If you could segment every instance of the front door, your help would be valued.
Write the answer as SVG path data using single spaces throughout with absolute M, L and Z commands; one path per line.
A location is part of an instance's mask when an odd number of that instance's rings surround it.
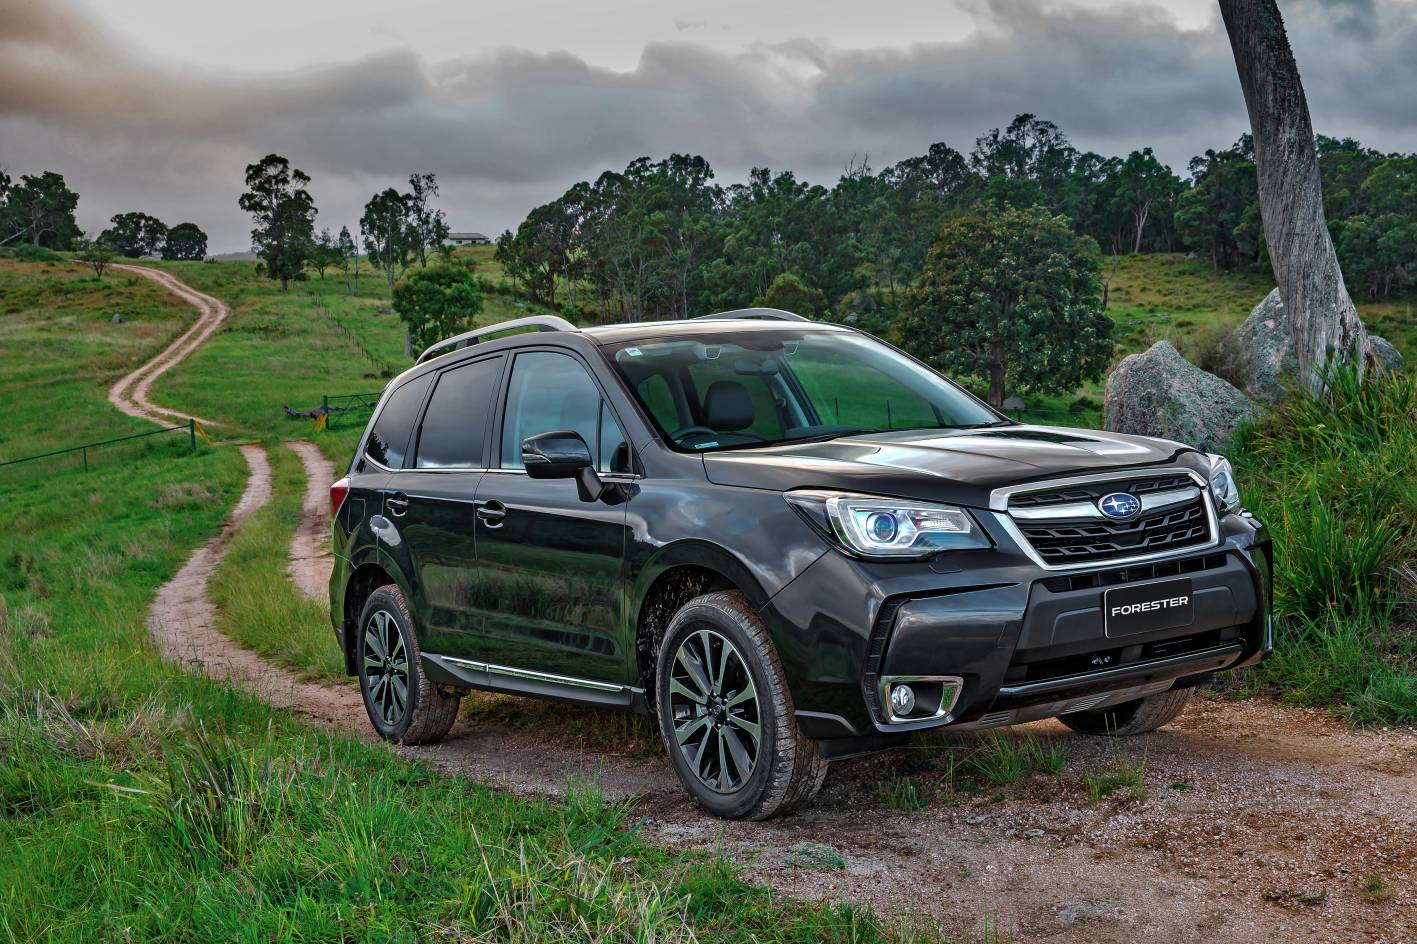
M 586 440 L 602 474 L 630 472 L 629 453 L 620 426 L 582 361 L 570 354 L 552 351 L 518 352 L 506 383 L 498 460 L 483 477 L 477 496 L 478 597 L 489 599 L 480 650 L 491 664 L 569 677 L 623 683 L 630 660 L 619 633 L 623 603 L 622 569 L 626 543 L 627 505 L 581 501 L 574 480 L 533 480 L 523 471 L 520 443 L 532 434 L 573 429 Z

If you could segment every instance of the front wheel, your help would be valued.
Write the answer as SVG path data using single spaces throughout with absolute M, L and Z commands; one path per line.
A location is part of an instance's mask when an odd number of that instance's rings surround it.
M 707 812 L 730 819 L 765 819 L 787 813 L 812 799 L 820 789 L 828 766 L 818 753 L 817 744 L 799 733 L 785 676 L 764 625 L 745 598 L 738 592 L 715 592 L 692 599 L 671 620 L 658 654 L 656 678 L 657 710 L 662 736 L 673 768 L 692 797 Z
M 439 741 L 447 734 L 455 721 L 461 695 L 440 690 L 429 681 L 423 670 L 411 612 L 400 588 L 393 584 L 375 589 L 361 611 L 356 647 L 358 674 L 362 694 L 371 723 L 382 739 L 406 744 L 421 744 Z
M 1116 737 L 1132 736 L 1153 731 L 1175 719 L 1186 707 L 1193 693 L 1193 687 L 1162 692 L 1106 708 L 1062 715 L 1058 719 L 1073 730 L 1083 734 Z

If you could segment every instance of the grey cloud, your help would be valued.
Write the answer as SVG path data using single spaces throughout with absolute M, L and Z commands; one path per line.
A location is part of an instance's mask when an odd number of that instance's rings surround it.
M 1026 110 L 1056 121 L 1080 146 L 1114 153 L 1149 145 L 1180 171 L 1191 154 L 1235 140 L 1246 120 L 1230 51 L 1217 17 L 1199 29 L 1182 29 L 1159 7 L 1140 4 L 1066 10 L 1034 0 L 974 0 L 977 33 L 903 48 L 847 50 L 804 39 L 725 54 L 688 42 L 651 44 L 628 73 L 593 66 L 575 55 L 504 50 L 485 56 L 427 64 L 406 51 L 276 76 L 230 74 L 145 62 L 87 24 L 66 5 L 0 0 L 0 160 L 18 171 L 54 164 L 104 192 L 85 195 L 82 212 L 175 204 L 212 232 L 214 249 L 241 248 L 248 225 L 234 205 L 243 165 L 274 149 L 311 174 L 323 225 L 354 220 L 366 195 L 420 170 L 437 171 L 455 224 L 487 231 L 513 225 L 529 205 L 555 197 L 567 184 L 642 155 L 699 151 L 730 181 L 757 164 L 791 168 L 812 179 L 831 179 L 852 154 L 868 153 L 877 166 L 920 152 L 939 139 L 967 151 L 976 135 Z M 1384 28 L 1371 33 L 1336 26 L 1332 0 L 1299 0 L 1284 7 L 1318 128 L 1330 134 L 1355 134 L 1377 147 L 1416 149 L 1417 11 L 1394 0 L 1347 0 L 1343 15 L 1378 17 Z

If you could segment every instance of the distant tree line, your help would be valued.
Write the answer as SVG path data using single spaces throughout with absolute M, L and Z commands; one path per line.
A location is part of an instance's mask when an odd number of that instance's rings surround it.
M 779 279 L 804 314 L 884 323 L 901 313 L 906 291 L 920 279 L 930 248 L 946 221 L 980 207 L 1042 208 L 1109 254 L 1188 250 L 1220 269 L 1261 268 L 1267 265 L 1251 137 L 1193 159 L 1183 180 L 1146 148 L 1118 157 L 1079 151 L 1055 124 L 1026 113 L 978 138 L 967 155 L 944 143 L 876 172 L 864 160 L 852 161 L 832 188 L 800 181 L 792 172 L 755 168 L 745 182 L 719 186 L 706 159 L 677 153 L 657 162 L 646 157 L 572 187 L 556 200 L 532 210 L 517 228 L 498 237 L 496 257 L 522 293 L 540 305 L 591 306 L 607 321 L 676 317 L 763 302 Z M 1354 141 L 1319 138 L 1327 213 L 1349 286 L 1356 293 L 1379 298 L 1408 287 L 1417 277 L 1417 156 L 1379 153 Z

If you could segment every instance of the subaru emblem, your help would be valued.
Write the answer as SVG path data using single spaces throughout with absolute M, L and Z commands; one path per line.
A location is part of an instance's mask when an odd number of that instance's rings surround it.
M 1098 508 L 1104 516 L 1116 520 L 1125 520 L 1136 516 L 1141 510 L 1141 502 L 1137 497 L 1128 493 L 1110 493 L 1098 501 Z

